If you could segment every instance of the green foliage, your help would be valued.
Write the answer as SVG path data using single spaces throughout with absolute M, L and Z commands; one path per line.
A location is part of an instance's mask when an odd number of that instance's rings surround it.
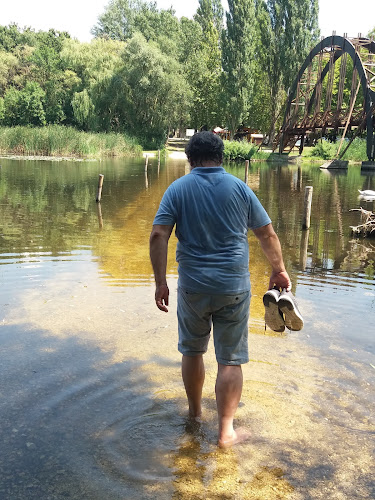
M 226 14 L 226 28 L 223 32 L 222 45 L 222 60 L 223 76 L 224 98 L 226 110 L 226 115 L 232 134 L 235 131 L 239 124 L 245 121 L 249 107 L 254 87 L 253 73 L 254 61 L 254 22 L 255 9 L 253 0 L 228 0 L 229 11 Z
M 95 108 L 93 103 L 86 89 L 81 92 L 75 93 L 73 97 L 72 102 L 73 113 L 76 121 L 84 130 L 88 130 L 90 123 L 94 117 Z
M 190 89 L 184 77 L 182 67 L 175 59 L 162 53 L 156 44 L 148 43 L 141 34 L 137 33 L 128 43 L 123 54 L 123 67 L 115 82 L 115 91 L 118 97 L 117 106 L 120 120 L 125 124 L 128 129 L 135 131 L 136 135 L 141 138 L 144 144 L 150 146 L 158 146 L 166 138 L 168 129 L 176 126 L 181 123 L 186 123 L 189 104 L 191 94 Z
M 0 123 L 11 126 L 28 125 L 63 124 L 87 131 L 123 132 L 131 130 L 145 146 L 158 147 L 163 145 L 170 129 L 227 126 L 233 133 L 240 124 L 267 132 L 278 117 L 289 85 L 316 35 L 317 0 L 229 0 L 224 30 L 222 0 L 200 0 L 194 19 L 177 18 L 172 9 L 159 9 L 153 0 L 111 0 L 92 31 L 96 37 L 91 43 L 82 43 L 54 30 L 36 32 L 30 28 L 21 29 L 16 25 L 0 26 Z M 348 61 L 347 75 L 352 70 Z
M 200 0 L 194 22 L 187 20 L 181 20 L 181 31 L 184 35 L 184 45 L 189 54 L 185 59 L 185 71 L 193 91 L 193 97 L 191 109 L 191 124 L 198 129 L 204 126 L 212 128 L 222 121 L 220 95 L 221 97 L 221 59 L 220 34 L 222 30 L 223 12 L 218 7 L 216 0 Z
M 265 159 L 269 157 L 269 153 L 265 153 L 259 150 L 258 146 L 257 146 L 246 141 L 224 141 L 224 160 L 229 161 L 235 161 L 255 159 Z
M 3 123 L 10 126 L 31 124 L 34 125 L 46 125 L 45 113 L 43 105 L 45 97 L 45 93 L 38 83 L 34 82 L 28 82 L 23 90 L 17 90 L 11 87 L 7 91 L 4 96 L 4 116 Z
M 42 128 L 24 127 L 0 128 L 0 151 L 4 153 L 34 155 L 61 156 L 69 156 L 73 155 L 91 157 L 126 156 L 141 155 L 142 149 L 136 140 L 125 134 L 108 134 L 88 133 L 77 131 L 75 128 L 55 125 L 51 125 Z
M 334 158 L 336 154 L 337 148 L 335 144 L 323 139 L 324 140 L 318 141 L 318 142 L 313 148 L 310 153 L 310 156 L 317 157 L 321 158 L 325 160 L 333 159 Z
M 113 40 L 126 41 L 133 37 L 136 32 L 141 32 L 147 41 L 160 41 L 161 45 L 167 44 L 169 49 L 174 48 L 169 45 L 169 39 L 175 40 L 178 35 L 179 25 L 178 20 L 174 15 L 174 11 L 171 9 L 166 10 L 162 9 L 157 9 L 156 2 L 149 2 L 141 0 L 111 0 L 106 8 L 104 13 L 100 16 L 97 24 L 92 31 L 93 35 L 98 38 L 108 38 Z
M 338 149 L 340 144 L 341 138 L 338 138 L 335 143 L 330 142 L 326 140 L 319 141 L 312 149 L 309 154 L 309 156 L 321 158 L 325 160 L 328 160 L 336 158 Z M 367 160 L 366 144 L 367 146 L 366 140 L 359 137 L 356 137 L 352 142 L 342 159 L 345 160 L 349 160 L 359 162 Z M 341 148 L 340 152 L 344 151 L 348 143 L 348 139 L 345 140 Z
M 367 140 L 358 137 L 353 140 L 347 151 L 343 157 L 344 160 L 349 160 L 359 162 L 366 161 L 368 160 L 367 153 Z M 344 142 L 342 148 L 346 148 L 347 142 Z M 338 146 L 340 139 L 336 140 L 336 146 Z
M 318 36 L 318 0 L 267 0 L 266 5 L 268 16 L 262 15 L 262 26 L 259 31 L 264 52 L 262 57 L 269 80 L 269 85 L 271 108 L 271 124 L 275 124 L 280 112 L 286 96 L 285 90 L 291 86 L 297 74 L 298 70 Z M 272 138 L 273 130 L 269 132 Z

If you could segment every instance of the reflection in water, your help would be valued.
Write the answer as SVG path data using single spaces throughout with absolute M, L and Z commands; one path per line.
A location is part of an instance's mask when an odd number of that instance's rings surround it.
M 153 218 L 165 188 L 176 178 L 189 173 L 186 162 L 160 162 L 150 157 L 146 177 L 143 160 L 80 163 L 16 162 L 3 159 L 0 174 L 0 410 L 1 414 L 0 497 L 6 500 L 78 498 L 84 500 L 109 500 L 169 498 L 241 499 L 369 498 L 373 497 L 374 401 L 375 366 L 373 328 L 375 318 L 374 241 L 352 238 L 348 228 L 357 222 L 349 209 L 358 207 L 358 189 L 375 189 L 375 178 L 354 167 L 343 174 L 322 172 L 316 167 L 251 164 L 248 181 L 265 206 L 280 237 L 293 285 L 307 324 L 299 334 L 264 335 L 262 294 L 268 285 L 269 267 L 254 236 L 250 233 L 252 289 L 250 336 L 251 362 L 244 367 L 244 390 L 236 424 L 250 428 L 254 439 L 230 451 L 216 449 L 215 364 L 212 342 L 207 354 L 203 425 L 187 427 L 185 396 L 180 374 L 180 357 L 177 351 L 175 236 L 171 241 L 168 270 L 171 292 L 171 311 L 167 316 L 154 310 L 152 272 L 148 254 L 148 240 Z M 311 226 L 309 231 L 301 231 L 304 185 L 314 185 Z M 106 181 L 101 203 L 95 203 L 98 173 L 104 173 Z M 243 179 L 244 166 L 230 165 L 227 170 Z M 374 210 L 374 202 L 363 202 L 366 209 Z

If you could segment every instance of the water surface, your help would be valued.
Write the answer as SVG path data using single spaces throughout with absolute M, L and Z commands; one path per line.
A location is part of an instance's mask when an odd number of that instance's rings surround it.
M 176 305 L 177 267 L 174 260 L 176 240 L 172 236 L 167 266 L 172 302 L 168 315 L 160 313 L 153 304 L 153 277 L 148 255 L 148 240 L 152 221 L 163 192 L 173 180 L 189 171 L 184 161 L 151 162 L 146 175 L 143 160 L 92 162 L 39 162 L 4 159 L 0 161 L 0 410 L 1 414 L 0 497 L 6 499 L 53 499 L 232 498 L 361 499 L 375 497 L 373 473 L 375 352 L 374 343 L 375 299 L 374 263 L 375 242 L 351 237 L 350 226 L 359 224 L 359 215 L 350 208 L 375 209 L 374 203 L 358 199 L 358 189 L 375 189 L 375 176 L 361 174 L 360 167 L 350 167 L 348 172 L 325 172 L 314 166 L 251 164 L 249 183 L 267 209 L 282 243 L 285 261 L 306 322 L 303 331 L 276 335 L 264 329 L 262 297 L 268 285 L 269 267 L 254 236 L 249 235 L 251 251 L 252 300 L 250 330 L 250 363 L 244 367 L 244 392 L 236 421 L 252 429 L 253 440 L 227 453 L 216 449 L 216 415 L 214 393 L 216 366 L 212 345 L 207 353 L 203 424 L 195 429 L 185 420 L 186 404 L 180 377 L 180 358 L 176 348 Z M 301 230 L 305 185 L 313 185 L 312 223 L 309 232 Z M 98 205 L 95 200 L 99 172 L 105 174 L 102 202 Z M 243 166 L 227 166 L 231 173 L 243 178 Z

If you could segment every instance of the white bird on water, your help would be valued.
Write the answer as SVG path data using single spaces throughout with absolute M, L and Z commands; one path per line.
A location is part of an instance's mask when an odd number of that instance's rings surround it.
M 358 192 L 359 192 L 361 196 L 368 197 L 374 197 L 375 199 L 375 191 L 371 190 L 363 190 L 365 191 L 358 190 Z

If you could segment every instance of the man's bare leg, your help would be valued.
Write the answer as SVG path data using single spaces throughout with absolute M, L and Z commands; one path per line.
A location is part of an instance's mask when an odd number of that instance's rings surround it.
M 187 356 L 183 355 L 182 360 L 182 376 L 189 404 L 189 415 L 194 418 L 199 418 L 202 412 L 201 405 L 202 392 L 205 375 L 205 369 L 203 359 L 203 355 L 191 356 Z
M 233 423 L 234 416 L 239 404 L 241 396 L 243 383 L 243 378 L 241 365 L 226 365 L 218 364 L 218 371 L 215 389 L 219 424 L 218 444 L 222 447 L 230 446 L 246 439 L 250 438 L 250 433 L 243 429 L 234 430 Z

